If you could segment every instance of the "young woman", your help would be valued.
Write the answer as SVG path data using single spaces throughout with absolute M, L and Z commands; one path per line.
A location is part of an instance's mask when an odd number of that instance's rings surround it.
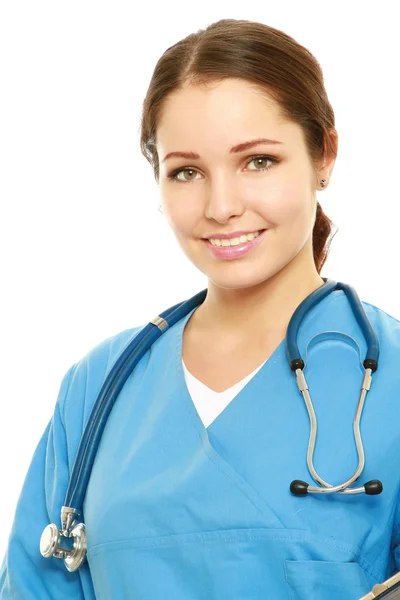
M 18 504 L 8 548 L 0 573 L 0 600 L 115 599 L 155 600 L 292 599 L 356 600 L 400 568 L 399 460 L 400 456 L 399 389 L 400 322 L 365 301 L 362 306 L 379 343 L 379 354 L 369 355 L 371 344 L 343 287 L 321 296 L 330 282 L 320 276 L 332 234 L 332 225 L 315 196 L 329 185 L 337 154 L 338 139 L 333 112 L 325 90 L 320 66 L 311 53 L 286 34 L 260 23 L 226 18 L 170 46 L 157 63 L 143 106 L 141 148 L 154 170 L 166 218 L 186 256 L 209 280 L 201 301 L 168 327 L 160 320 L 162 333 L 143 355 L 119 392 L 98 445 L 78 521 L 85 522 L 87 556 L 67 568 L 63 560 L 43 557 L 38 548 L 44 528 L 51 522 L 60 526 L 60 513 L 83 431 L 100 390 L 117 359 L 147 324 L 124 331 L 101 343 L 68 370 L 62 382 L 54 414 L 37 447 Z M 352 426 L 361 389 L 366 398 L 361 424 L 365 464 L 357 484 L 363 493 L 349 493 L 357 479 L 333 493 L 331 488 L 349 480 L 359 464 Z M 298 308 L 318 296 L 320 300 L 300 319 L 296 340 L 307 383 L 302 379 L 301 360 L 288 361 L 289 325 Z M 318 438 L 311 468 L 306 460 L 312 414 L 305 406 L 307 386 L 318 418 Z M 42 554 L 54 554 L 50 541 L 42 539 Z M 311 493 L 309 469 L 316 479 L 317 493 Z

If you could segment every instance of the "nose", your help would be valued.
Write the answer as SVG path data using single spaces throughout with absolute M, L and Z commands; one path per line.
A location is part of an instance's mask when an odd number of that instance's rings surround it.
M 221 176 L 216 180 L 209 184 L 206 194 L 206 199 L 205 214 L 208 219 L 212 219 L 220 223 L 225 223 L 233 217 L 242 215 L 246 209 L 246 203 L 239 190 L 232 185 L 227 179 Z

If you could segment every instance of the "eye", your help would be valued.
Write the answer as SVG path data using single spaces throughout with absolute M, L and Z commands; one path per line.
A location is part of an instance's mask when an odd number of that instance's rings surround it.
M 190 167 L 184 167 L 173 171 L 167 176 L 172 182 L 187 183 L 194 181 L 194 179 L 190 179 L 184 180 L 176 178 L 181 172 L 185 172 L 198 173 L 197 169 Z M 280 161 L 277 159 L 268 155 L 258 155 L 249 157 L 247 165 L 254 161 L 265 161 L 269 162 L 273 164 L 278 164 Z M 262 168 L 250 169 L 248 170 L 252 171 L 256 171 L 261 172 L 266 171 L 270 169 L 272 165 L 270 165 Z M 260 165 L 260 162 L 257 164 Z

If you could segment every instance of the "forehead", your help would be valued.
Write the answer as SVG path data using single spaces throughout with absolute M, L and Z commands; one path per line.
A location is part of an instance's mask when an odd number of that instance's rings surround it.
M 231 78 L 201 86 L 188 85 L 170 94 L 165 101 L 161 110 L 156 133 L 158 151 L 183 150 L 182 144 L 196 144 L 206 140 L 210 143 L 220 143 L 228 146 L 250 138 L 264 137 L 281 140 L 285 144 L 285 138 L 302 135 L 298 125 L 283 119 L 280 113 L 280 105 L 259 86 L 239 79 Z

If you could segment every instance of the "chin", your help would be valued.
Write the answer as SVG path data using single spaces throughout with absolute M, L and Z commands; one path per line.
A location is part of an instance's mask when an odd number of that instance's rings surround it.
M 221 276 L 216 276 L 211 273 L 205 273 L 209 279 L 212 282 L 219 287 L 226 289 L 243 289 L 261 286 L 269 281 L 273 277 L 275 273 L 264 273 L 254 274 L 246 272 L 241 274 L 237 273 L 235 275 L 229 274 L 218 274 Z

